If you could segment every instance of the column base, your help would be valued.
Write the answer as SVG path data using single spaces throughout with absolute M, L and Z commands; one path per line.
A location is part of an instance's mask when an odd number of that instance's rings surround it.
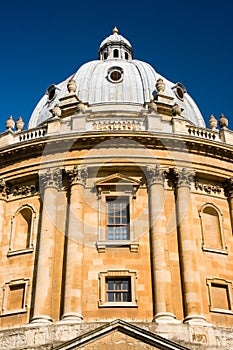
M 30 324 L 33 325 L 47 325 L 52 323 L 53 321 L 51 317 L 45 315 L 42 315 L 38 316 L 34 316 L 31 321 Z
M 176 316 L 172 313 L 168 312 L 159 312 L 161 313 L 158 313 L 154 316 L 153 321 L 153 322 L 158 323 L 170 323 L 177 324 L 181 322 L 178 320 L 176 320 Z
M 81 323 L 83 320 L 83 316 L 81 314 L 77 313 L 65 313 L 67 314 L 63 314 L 61 318 L 61 322 L 60 320 L 59 323 Z
M 185 317 L 185 318 L 183 322 L 183 323 L 191 325 L 205 325 L 207 326 L 212 324 L 209 324 L 206 320 L 205 316 L 200 314 L 192 314 L 190 315 Z

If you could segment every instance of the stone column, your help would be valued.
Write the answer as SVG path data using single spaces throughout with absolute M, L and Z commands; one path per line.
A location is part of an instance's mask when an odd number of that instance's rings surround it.
M 198 269 L 198 265 L 196 247 L 192 229 L 193 223 L 192 206 L 190 188 L 191 188 L 191 184 L 194 180 L 194 173 L 184 168 L 180 170 L 172 169 L 170 173 L 173 177 L 173 183 L 176 189 L 176 199 L 177 221 L 179 248 L 180 263 L 183 288 L 183 294 L 185 314 L 184 322 L 191 323 L 198 323 L 205 322 L 205 318 L 203 314 L 203 310 L 201 288 L 200 275 Z
M 7 189 L 6 184 L 4 179 L 0 179 L 0 237 L 2 238 L 3 236 L 5 220 L 6 200 L 7 196 Z
M 64 300 L 64 313 L 62 317 L 62 321 L 69 322 L 81 322 L 83 318 L 82 313 L 82 287 L 83 277 L 82 273 L 83 267 L 83 239 L 84 231 L 83 190 L 86 182 L 87 174 L 87 169 L 84 167 L 74 167 L 73 171 L 70 174 L 71 183 L 70 186 L 70 200 L 68 225 L 65 268 L 65 277 Z
M 233 234 L 233 179 L 231 178 L 227 179 L 224 184 L 224 189 L 225 195 L 228 199 L 229 206 L 230 218 L 231 222 L 232 232 Z
M 147 167 L 148 188 L 149 204 L 150 227 L 151 241 L 152 263 L 153 298 L 155 316 L 153 320 L 156 322 L 175 322 L 175 316 L 173 312 L 173 308 L 171 286 L 171 274 L 169 266 L 168 246 L 167 237 L 167 223 L 164 211 L 165 198 L 164 191 L 164 173 L 158 165 L 154 167 Z
M 40 175 L 40 184 L 43 193 L 42 196 L 43 202 L 41 222 L 41 229 L 39 243 L 39 247 L 36 281 L 35 291 L 34 314 L 31 323 L 45 324 L 52 322 L 52 303 L 53 293 L 57 292 L 53 290 L 53 278 L 54 260 L 55 250 L 56 232 L 57 228 L 56 223 L 57 192 L 60 187 L 62 178 L 60 169 L 48 169 L 47 172 Z

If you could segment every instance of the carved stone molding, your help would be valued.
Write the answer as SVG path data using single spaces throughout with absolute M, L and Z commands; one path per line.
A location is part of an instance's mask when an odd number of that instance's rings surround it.
M 200 182 L 197 180 L 195 180 L 194 185 L 196 190 L 200 190 L 206 192 L 208 194 L 214 193 L 215 194 L 220 194 L 222 190 L 221 189 L 218 185 L 206 184 L 204 184 Z
M 0 198 L 4 198 L 4 199 L 6 198 L 9 191 L 9 189 L 6 185 L 6 183 L 4 179 L 2 177 L 0 180 Z
M 174 188 L 185 186 L 183 187 L 191 187 L 191 183 L 194 182 L 195 174 L 195 172 L 186 168 L 176 169 L 178 168 L 170 168 L 168 172 L 167 171 L 168 185 Z
M 38 186 L 32 184 L 30 185 L 25 185 L 19 186 L 21 185 L 13 186 L 10 190 L 10 194 L 15 197 L 16 196 L 29 196 L 34 195 L 38 193 Z
M 78 167 L 80 166 L 74 166 L 74 168 L 70 171 L 68 172 L 70 179 L 70 181 L 71 185 L 76 184 L 82 184 L 80 185 L 84 186 L 86 185 L 86 181 L 88 176 L 88 171 L 86 166 Z
M 231 198 L 233 195 L 233 178 L 230 178 L 226 180 L 223 185 L 224 185 L 224 193 L 226 197 Z
M 150 186 L 154 184 L 164 184 L 165 175 L 165 171 L 161 169 L 159 164 L 154 165 L 156 166 L 147 166 L 146 169 L 146 173 L 148 185 Z
M 60 168 L 55 168 L 57 169 L 51 168 L 50 168 L 45 171 L 46 172 L 40 173 L 40 185 L 42 188 L 42 190 L 45 190 L 45 188 L 50 187 L 55 187 L 59 190 L 61 189 L 62 185 L 62 172 Z

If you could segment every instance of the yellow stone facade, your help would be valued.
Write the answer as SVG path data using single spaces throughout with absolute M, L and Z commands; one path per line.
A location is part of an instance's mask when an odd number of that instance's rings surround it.
M 233 212 L 233 165 L 232 161 L 233 145 L 233 133 L 223 125 L 220 130 L 195 126 L 179 115 L 180 111 L 175 113 L 172 101 L 162 90 L 153 103 L 155 107 L 146 109 L 140 116 L 145 129 L 136 128 L 133 118 L 123 119 L 125 124 L 109 123 L 106 117 L 102 126 L 96 126 L 95 120 L 80 110 L 80 101 L 74 98 L 75 88 L 68 92 L 51 118 L 41 125 L 27 130 L 14 132 L 12 127 L 0 135 L 1 158 L 0 177 L 1 282 L 0 349 L 43 349 L 50 349 L 56 345 L 61 349 L 106 349 L 110 341 L 112 349 L 153 349 L 231 349 L 233 345 L 232 327 L 233 319 L 232 285 L 233 281 L 233 238 L 232 234 Z M 127 324 L 120 324 L 115 333 L 106 333 L 107 338 L 93 345 L 95 329 L 117 319 L 137 326 L 172 342 L 163 346 L 148 333 L 137 338 L 135 328 L 129 328 L 126 335 Z M 93 340 L 90 333 L 90 343 L 65 346 L 66 342 L 93 331 Z M 123 295 L 126 291 L 110 289 L 109 281 L 118 285 L 127 282 L 127 301 Z M 123 222 L 118 226 L 110 223 L 110 215 L 127 217 L 125 227 Z M 127 213 L 120 209 L 118 199 L 127 202 Z M 114 227 L 114 238 L 110 238 L 110 228 Z M 83 129 L 91 120 L 92 128 Z M 117 210 L 109 209 L 116 204 Z

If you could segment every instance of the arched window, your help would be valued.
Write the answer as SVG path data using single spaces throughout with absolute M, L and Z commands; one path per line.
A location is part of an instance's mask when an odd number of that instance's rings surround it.
M 104 53 L 104 60 L 106 60 L 108 56 L 108 54 L 106 50 Z
M 20 252 L 31 251 L 33 247 L 32 242 L 32 237 L 34 226 L 35 212 L 31 206 L 25 205 L 17 210 L 15 214 L 12 218 L 11 232 L 9 248 L 9 255 Z
M 129 56 L 127 52 L 125 52 L 125 59 L 128 60 L 129 58 Z
M 114 49 L 113 52 L 113 56 L 114 58 L 118 58 L 119 57 L 119 53 L 118 49 Z
M 206 203 L 201 209 L 199 213 L 201 221 L 202 237 L 202 246 L 203 250 L 214 251 L 226 251 L 226 249 L 223 232 L 222 214 L 218 208 L 212 204 Z

